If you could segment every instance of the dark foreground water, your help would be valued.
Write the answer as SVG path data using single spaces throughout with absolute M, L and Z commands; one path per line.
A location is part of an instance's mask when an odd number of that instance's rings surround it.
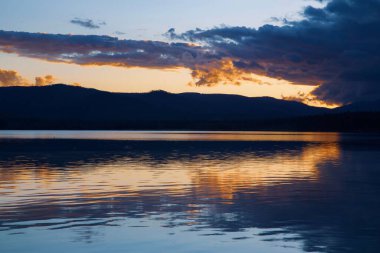
M 243 132 L 235 133 L 213 132 L 109 132 L 0 131 L 0 253 L 24 252 L 28 253 L 75 252 L 223 252 L 380 252 L 380 136 L 307 133 L 303 134 L 291 133 Z

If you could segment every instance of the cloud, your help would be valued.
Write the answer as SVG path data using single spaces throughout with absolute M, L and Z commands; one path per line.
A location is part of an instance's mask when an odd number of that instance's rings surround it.
M 257 29 L 246 27 L 233 27 L 223 26 L 205 30 L 196 29 L 177 34 L 173 27 L 165 34 L 173 42 L 126 40 L 108 36 L 48 34 L 5 31 L 0 31 L 0 52 L 16 53 L 21 56 L 82 65 L 106 65 L 124 67 L 139 67 L 161 69 L 186 68 L 192 70 L 193 84 L 210 86 L 221 83 L 237 84 L 243 81 L 256 82 L 251 74 L 262 75 L 299 84 L 309 85 L 316 87 L 309 96 L 330 103 L 347 103 L 360 100 L 373 99 L 380 99 L 380 48 L 380 0 L 333 0 L 324 2 L 325 6 L 320 8 L 309 6 L 302 11 L 303 19 L 295 21 L 286 21 L 283 26 L 265 25 Z
M 169 43 L 157 41 L 148 41 L 126 40 L 108 36 L 86 35 L 73 35 L 51 34 L 4 31 L 0 31 L 0 51 L 8 53 L 14 53 L 20 56 L 47 60 L 48 61 L 70 63 L 82 65 L 104 65 L 124 67 L 137 67 L 161 69 L 187 68 L 192 70 L 195 85 L 206 85 L 210 86 L 220 83 L 232 83 L 237 84 L 243 80 L 255 80 L 246 72 L 235 67 L 233 62 L 229 59 L 224 57 L 220 52 L 216 52 L 213 48 L 196 45 L 192 43 Z
M 107 24 L 103 21 L 99 22 L 96 22 L 90 19 L 86 19 L 76 18 L 71 20 L 70 19 L 70 23 L 81 26 L 85 28 L 92 29 L 98 29 L 102 26 L 106 25 Z
M 117 35 L 126 35 L 126 33 L 121 31 L 115 31 L 114 34 Z
M 44 86 L 52 84 L 56 79 L 56 78 L 51 75 L 47 75 L 43 77 L 36 77 L 35 79 L 35 83 L 30 82 L 26 79 L 22 77 L 19 73 L 13 70 L 6 70 L 0 69 L 0 87 L 21 86 Z
M 210 48 L 194 45 L 190 43 L 169 43 L 157 41 L 143 41 L 119 39 L 114 37 L 107 36 L 87 35 L 73 35 L 51 34 L 19 32 L 7 31 L 0 31 L 0 51 L 3 52 L 16 54 L 20 56 L 41 59 L 54 62 L 60 62 L 77 64 L 82 65 L 104 65 L 124 67 L 138 67 L 162 69 L 188 68 L 195 71 L 218 61 L 223 60 L 221 56 Z
M 228 59 L 224 59 L 219 61 L 215 61 L 208 64 L 195 66 L 191 74 L 194 80 L 196 80 L 189 85 L 204 86 L 212 86 L 220 84 L 229 84 L 240 85 L 242 81 L 253 82 L 259 84 L 269 84 L 252 76 L 251 74 L 247 72 L 235 67 L 233 61 Z
M 56 79 L 51 75 L 47 75 L 43 77 L 36 77 L 35 80 L 35 85 L 38 86 L 44 86 L 52 84 Z
M 83 85 L 79 84 L 81 83 L 75 82 L 70 85 L 80 87 Z
M 304 18 L 299 21 L 289 21 L 283 26 L 266 25 L 257 29 L 242 27 L 221 27 L 205 30 L 197 29 L 178 34 L 172 29 L 167 33 L 171 39 L 183 40 L 202 44 L 213 49 L 233 61 L 234 65 L 242 71 L 260 73 L 273 78 L 284 79 L 296 83 L 312 85 L 318 87 L 310 94 L 319 99 L 331 103 L 346 103 L 359 100 L 380 99 L 380 72 L 378 68 L 380 64 L 380 0 L 332 0 L 327 2 L 323 8 L 306 7 L 302 13 Z
M 11 70 L 6 70 L 0 69 L 0 86 L 25 86 L 27 83 L 27 81 L 15 71 Z
M 117 38 L 108 36 L 86 35 L 73 35 L 49 34 L 5 31 L 0 31 L 0 51 L 8 53 L 15 53 L 21 56 L 60 62 L 73 63 L 83 65 L 109 65 L 129 67 L 143 67 L 166 68 L 172 68 L 191 65 L 193 63 L 201 63 L 203 57 L 210 53 L 205 49 L 185 43 L 169 43 L 154 41 L 121 40 Z

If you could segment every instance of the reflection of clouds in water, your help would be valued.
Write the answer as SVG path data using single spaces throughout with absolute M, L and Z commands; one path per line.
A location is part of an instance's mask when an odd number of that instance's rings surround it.
M 159 192 L 168 195 L 173 194 L 182 195 L 190 191 L 208 195 L 214 197 L 218 196 L 228 199 L 240 188 L 253 187 L 257 188 L 300 180 L 317 180 L 318 172 L 315 168 L 317 164 L 326 160 L 337 159 L 339 155 L 339 149 L 336 143 L 325 144 L 303 145 L 292 150 L 280 145 L 275 149 L 258 149 L 249 145 L 242 149 L 234 150 L 230 152 L 216 152 L 212 150 L 194 151 L 182 153 L 175 149 L 169 150 L 158 157 L 151 150 L 146 153 L 128 153 L 107 156 L 97 161 L 92 158 L 90 152 L 88 160 L 67 161 L 67 164 L 54 164 L 55 161 L 42 161 L 24 158 L 16 162 L 11 158 L 8 165 L 4 160 L 1 165 L 7 169 L 1 169 L 0 180 L 5 183 L 0 188 L 6 187 L 15 189 L 4 194 L 14 203 L 15 199 L 21 203 L 25 200 L 33 200 L 37 202 L 43 199 L 54 199 L 58 196 L 62 199 L 77 199 L 79 195 L 88 201 L 112 195 L 117 196 L 126 196 L 139 195 L 142 191 Z M 50 159 L 58 158 L 62 159 L 62 154 L 58 152 L 57 157 L 52 156 Z M 70 153 L 65 155 L 70 158 Z
M 293 184 L 300 180 L 317 181 L 319 172 L 317 166 L 322 163 L 339 159 L 339 146 L 335 143 L 323 144 L 309 145 L 298 151 L 290 151 L 288 150 L 268 156 L 263 156 L 260 151 L 258 154 L 247 152 L 239 156 L 229 158 L 224 161 L 217 161 L 213 160 L 205 166 L 199 166 L 200 169 L 191 175 L 195 191 L 206 194 L 225 199 L 233 199 L 234 194 L 247 188 L 258 193 L 266 190 L 263 188 L 281 184 Z
M 0 139 L 28 140 L 45 139 L 95 140 L 138 141 L 273 141 L 277 142 L 282 141 L 321 142 L 338 142 L 341 138 L 341 134 L 337 133 L 294 132 L 250 131 L 195 131 L 123 131 L 79 131 L 31 130 L 21 130 L 13 131 L 0 131 Z
M 306 142 L 267 142 L 223 143 L 197 142 L 147 143 L 133 142 L 114 144 L 104 142 L 99 149 L 77 149 L 74 153 L 63 150 L 48 152 L 40 147 L 31 152 L 1 153 L 0 188 L 2 194 L 1 217 L 10 220 L 0 226 L 5 229 L 40 226 L 58 229 L 70 227 L 77 229 L 88 227 L 97 228 L 122 224 L 122 220 L 135 218 L 142 221 L 157 220 L 168 229 L 178 227 L 201 234 L 225 234 L 229 232 L 239 233 L 254 228 L 264 229 L 253 236 L 258 236 L 268 241 L 303 241 L 305 250 L 337 252 L 344 246 L 378 245 L 369 239 L 380 234 L 377 229 L 359 240 L 352 240 L 357 229 L 366 229 L 369 224 L 359 217 L 376 217 L 375 212 L 380 211 L 379 205 L 374 205 L 370 211 L 366 206 L 358 206 L 354 203 L 371 202 L 374 193 L 379 192 L 379 188 L 361 188 L 362 192 L 355 191 L 355 181 L 350 185 L 346 180 L 370 180 L 376 182 L 378 173 L 370 169 L 371 164 L 377 164 L 373 154 L 366 156 L 362 153 L 348 150 L 335 142 L 310 143 Z M 50 220 L 58 217 L 62 218 L 61 224 L 37 223 L 36 220 Z M 358 174 L 361 164 L 367 164 L 366 171 Z M 24 156 L 18 161 L 14 161 L 15 154 Z M 370 179 L 364 177 L 369 170 L 372 174 Z M 233 237 L 245 238 L 244 234 Z M 364 190 L 369 198 L 362 195 Z M 371 220 L 376 225 L 380 222 Z

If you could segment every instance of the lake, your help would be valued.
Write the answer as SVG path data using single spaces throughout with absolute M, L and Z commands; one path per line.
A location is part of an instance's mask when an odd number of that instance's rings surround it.
M 99 252 L 219 252 L 266 252 L 270 253 L 307 252 L 380 252 L 380 136 L 363 134 L 268 132 L 214 132 L 114 131 L 0 131 L 0 253 Z

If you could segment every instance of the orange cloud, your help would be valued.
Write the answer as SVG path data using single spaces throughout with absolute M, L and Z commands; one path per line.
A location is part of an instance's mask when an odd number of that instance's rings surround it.
M 263 81 L 258 78 L 253 77 L 253 76 L 249 71 L 245 71 L 241 69 L 236 68 L 232 59 L 223 59 L 221 60 L 212 62 L 206 65 L 196 65 L 195 69 L 191 73 L 195 83 L 190 83 L 190 85 L 203 86 L 214 86 L 218 84 L 231 84 L 240 85 L 241 81 L 245 81 L 260 84 L 270 84 Z
M 11 70 L 6 70 L 0 69 L 0 86 L 6 87 L 15 86 L 44 86 L 52 84 L 56 79 L 55 77 L 51 75 L 47 75 L 42 77 L 37 77 L 35 78 L 35 82 L 33 83 L 22 77 L 17 71 Z
M 311 94 L 314 92 L 312 90 L 310 93 L 298 92 L 297 95 L 293 96 L 282 96 L 281 98 L 285 100 L 299 102 L 314 106 L 320 106 L 324 107 L 333 108 L 338 107 L 343 105 L 340 103 L 336 103 L 324 101 L 319 99 L 315 95 Z
M 38 86 L 44 86 L 52 84 L 56 79 L 51 75 L 47 75 L 43 77 L 36 77 L 35 80 L 35 85 Z
M 23 86 L 27 85 L 28 82 L 20 75 L 15 71 L 11 70 L 6 70 L 0 69 L 0 86 Z
M 197 65 L 195 69 L 193 70 L 191 74 L 195 81 L 195 85 L 200 86 L 206 85 L 207 86 L 213 86 L 220 83 L 229 83 L 239 85 L 241 79 L 249 78 L 247 74 L 242 71 L 235 68 L 233 62 L 230 60 L 222 60 L 217 62 L 213 62 L 208 65 Z

